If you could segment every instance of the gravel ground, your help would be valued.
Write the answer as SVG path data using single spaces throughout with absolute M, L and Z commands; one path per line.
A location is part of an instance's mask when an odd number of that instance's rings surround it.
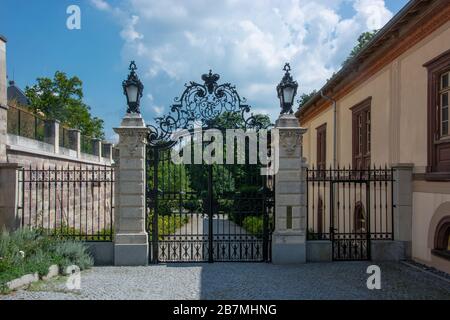
M 96 267 L 82 273 L 81 290 L 75 292 L 65 289 L 65 278 L 58 279 L 33 285 L 29 290 L 23 290 L 4 296 L 0 296 L 0 299 L 445 299 L 450 300 L 450 283 L 416 269 L 400 263 L 380 263 L 381 273 L 381 290 L 369 290 L 366 286 L 368 262 L 341 262 L 337 263 L 312 263 L 295 266 L 280 266 L 263 263 L 166 264 L 144 267 Z

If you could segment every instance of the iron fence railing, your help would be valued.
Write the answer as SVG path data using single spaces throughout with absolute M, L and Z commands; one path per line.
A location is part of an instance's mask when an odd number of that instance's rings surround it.
M 59 128 L 59 146 L 68 149 L 73 149 L 74 147 L 75 146 L 71 146 L 69 135 L 69 129 L 65 127 L 62 125 L 60 125 Z
M 393 199 L 393 169 L 386 167 L 382 167 L 366 169 L 354 169 L 350 168 L 324 169 L 307 169 L 307 216 L 308 240 L 331 240 L 333 232 L 334 239 L 341 237 L 348 238 L 352 235 L 366 235 L 373 240 L 393 240 L 393 228 L 394 224 L 393 213 L 394 206 Z
M 13 106 L 9 106 L 7 114 L 7 131 L 8 133 L 40 141 L 44 141 L 45 127 L 45 121 L 44 117 L 39 116 L 27 110 Z
M 19 213 L 21 226 L 41 229 L 49 234 L 59 236 L 92 241 L 111 241 L 113 236 L 114 190 L 114 168 L 107 167 L 71 168 L 34 168 L 30 167 L 21 169 L 19 176 L 20 196 Z
M 81 135 L 81 142 L 80 140 L 81 146 L 81 152 L 86 154 L 90 154 L 92 155 L 94 154 L 94 150 L 92 138 L 87 136 Z

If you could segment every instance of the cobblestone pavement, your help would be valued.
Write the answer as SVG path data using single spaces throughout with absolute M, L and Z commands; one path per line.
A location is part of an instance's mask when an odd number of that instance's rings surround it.
M 263 263 L 234 263 L 154 265 L 146 267 L 96 267 L 82 273 L 81 288 L 79 292 L 65 292 L 64 278 L 33 286 L 30 290 L 22 290 L 6 296 L 0 296 L 0 299 L 446 299 L 450 299 L 450 283 L 406 265 L 398 263 L 380 263 L 382 290 L 368 290 L 366 286 L 367 276 L 366 269 L 370 262 L 340 262 L 338 263 L 312 263 L 295 266 L 280 266 Z

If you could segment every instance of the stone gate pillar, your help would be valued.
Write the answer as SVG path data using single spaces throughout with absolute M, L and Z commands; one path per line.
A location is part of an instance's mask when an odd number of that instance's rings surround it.
M 394 169 L 393 196 L 393 202 L 395 205 L 393 215 L 394 213 L 394 227 L 393 225 L 394 240 L 401 244 L 400 259 L 411 258 L 412 228 L 413 202 L 413 188 L 412 184 L 413 180 L 413 172 L 414 164 L 393 164 L 392 167 Z
M 116 169 L 115 194 L 114 251 L 114 262 L 116 266 L 133 265 L 147 265 L 149 253 L 148 235 L 146 231 L 145 222 L 146 208 L 145 189 L 146 165 L 145 158 L 146 142 L 149 130 L 145 125 L 145 123 L 140 114 L 136 113 L 132 113 L 126 115 L 123 119 L 120 127 L 113 130 L 119 135 L 119 142 L 117 146 L 119 150 L 119 159 Z
M 297 119 L 294 115 L 282 114 L 276 122 L 276 129 L 278 129 L 279 165 L 278 173 L 275 176 L 275 228 L 272 238 L 272 262 L 276 264 L 306 263 L 306 199 L 305 195 L 306 185 L 306 169 L 302 157 L 301 138 L 306 129 L 300 127 Z

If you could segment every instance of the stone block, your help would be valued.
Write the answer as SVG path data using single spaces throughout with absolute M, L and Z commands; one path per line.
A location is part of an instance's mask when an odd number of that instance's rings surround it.
M 144 217 L 145 215 L 145 209 L 140 207 L 123 207 L 121 213 L 121 217 L 124 218 L 131 218 L 140 219 Z
M 126 141 L 121 141 L 117 146 L 119 150 L 120 155 L 120 159 L 128 159 L 145 158 L 145 152 L 146 148 L 144 144 L 140 145 L 136 145 L 135 142 L 124 140 Z M 132 145 L 132 147 L 129 146 Z
M 301 168 L 301 159 L 299 158 L 280 158 L 279 161 L 279 171 L 288 170 L 300 170 Z
M 121 194 L 130 195 L 136 194 L 139 195 L 145 194 L 145 186 L 143 182 L 142 181 L 140 182 L 122 182 L 120 188 L 121 186 Z
M 302 198 L 300 194 L 276 194 L 276 204 L 282 206 L 288 206 L 286 205 L 295 206 L 300 206 L 302 203 Z
M 19 228 L 21 218 L 18 209 L 19 198 L 21 190 L 19 190 L 18 181 L 18 171 L 19 167 L 18 164 L 10 163 L 0 164 L 0 229 L 5 228 L 6 230 L 13 231 Z
M 143 266 L 148 265 L 149 257 L 149 243 L 137 244 L 117 244 L 117 242 L 114 246 L 114 266 Z
M 301 171 L 297 170 L 281 170 L 283 171 L 279 171 L 276 175 L 276 180 L 279 181 L 301 181 L 301 177 L 302 177 Z
M 299 128 L 300 130 L 300 127 L 298 119 L 292 114 L 283 114 L 281 115 L 280 115 L 275 124 L 276 128 Z M 306 131 L 307 130 L 303 129 L 301 130 L 305 130 Z
M 291 234 L 287 233 L 279 234 L 275 233 L 272 238 L 272 263 L 277 264 L 301 264 L 306 262 L 306 245 L 304 240 L 304 236 L 297 234 L 293 233 Z
M 119 197 L 119 201 L 120 205 L 119 209 L 122 207 L 136 207 L 145 208 L 145 194 L 139 195 L 131 195 L 120 193 Z
M 111 242 L 98 242 L 85 242 L 88 248 L 88 252 L 90 253 L 94 260 L 94 265 L 99 266 L 109 266 L 114 265 L 114 244 Z
M 141 115 L 142 114 L 127 113 L 122 120 L 121 125 L 121 127 L 133 127 L 142 128 L 146 129 L 145 121 L 144 120 Z
M 394 209 L 394 239 L 398 240 L 407 241 L 411 241 L 412 237 L 412 206 L 407 206 L 397 205 Z
M 44 276 L 43 275 L 42 280 L 46 281 L 59 275 L 59 269 L 58 265 L 51 265 L 49 268 L 47 275 Z
M 31 283 L 39 281 L 39 276 L 37 272 L 32 274 L 27 274 L 19 278 L 7 282 L 7 287 L 11 290 L 16 290 L 23 287 L 29 286 Z
M 145 219 L 143 218 L 125 218 L 121 216 L 120 219 L 120 232 L 135 232 L 137 233 L 141 231 L 141 230 L 145 230 Z
M 121 157 L 120 160 L 120 170 L 134 169 L 135 170 L 144 169 L 145 167 L 145 159 L 133 158 L 125 158 Z
M 325 240 L 319 240 L 315 241 L 306 241 L 306 258 L 307 262 L 332 262 L 332 245 L 331 241 Z
M 136 181 L 140 182 L 145 181 L 145 170 L 141 169 L 134 170 L 128 169 L 129 170 L 120 169 L 122 170 L 117 170 L 118 173 L 117 178 L 122 182 L 136 182 Z
M 276 186 L 276 191 L 281 194 L 297 194 L 304 193 L 304 184 L 303 184 L 299 181 L 277 181 Z
M 410 243 L 402 241 L 397 241 L 375 240 L 371 240 L 371 261 L 398 261 L 405 260 L 409 256 L 408 254 Z
M 288 150 L 282 147 L 280 147 L 278 148 L 279 152 L 279 154 L 278 154 L 280 158 L 300 158 L 302 154 L 301 150 L 302 151 L 300 142 L 299 142 L 297 147 L 296 147 L 292 149 Z
M 134 233 L 127 233 L 123 232 L 125 233 L 117 233 L 114 238 L 115 245 L 116 244 L 139 244 L 148 243 L 148 235 L 146 232 Z

